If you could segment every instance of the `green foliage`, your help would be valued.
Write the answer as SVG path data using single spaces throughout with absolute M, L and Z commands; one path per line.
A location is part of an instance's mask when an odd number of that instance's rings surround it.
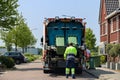
M 96 52 L 91 52 L 91 56 L 98 56 L 98 53 Z
M 2 30 L 1 34 L 1 38 L 5 43 L 8 48 L 8 52 L 11 48 L 12 44 L 14 44 L 17 52 L 17 48 L 18 46 L 24 48 L 28 46 L 28 45 L 32 45 L 36 43 L 36 40 L 31 31 L 25 22 L 22 16 L 18 16 L 19 21 L 18 19 L 17 23 L 16 27 L 15 27 L 9 31 L 7 32 L 3 32 Z
M 0 48 L 7 48 L 4 46 L 0 46 Z
M 39 58 L 39 55 L 29 54 L 31 53 L 25 53 L 26 54 L 24 54 L 26 58 L 27 56 L 28 62 L 29 62 L 33 61 Z
M 28 46 L 29 45 L 34 45 L 36 43 L 36 39 L 34 37 L 32 33 L 29 29 L 27 25 L 24 20 L 22 15 L 19 15 L 18 10 L 17 12 L 18 3 L 17 5 L 18 0 L 0 0 L 0 26 L 2 30 L 0 31 L 1 33 L 1 39 L 4 41 L 8 51 L 9 51 L 13 48 L 11 47 L 13 43 L 14 44 L 17 51 L 17 46 L 24 48 Z
M 4 41 L 8 51 L 9 51 L 13 48 L 11 47 L 12 45 L 12 40 L 11 36 L 10 31 L 6 32 L 5 31 L 1 31 L 1 39 Z
M 111 49 L 112 49 L 114 45 L 112 44 L 107 44 L 106 47 L 106 51 L 109 55 Z
M 14 37 L 18 39 L 14 39 L 17 40 L 13 42 L 15 43 L 16 41 L 16 44 L 20 47 L 24 48 L 28 46 L 29 45 L 34 45 L 36 42 L 36 40 L 34 36 L 29 28 L 25 22 L 22 16 L 19 16 L 19 22 L 18 20 L 19 25 L 15 27 L 17 28 L 14 28 L 13 33 L 14 33 Z
M 42 53 L 42 48 L 38 48 L 39 53 L 37 54 L 41 55 Z
M 113 57 L 117 57 L 120 53 L 120 44 L 108 44 L 106 48 L 107 51 L 109 55 L 111 55 Z
M 85 40 L 86 46 L 89 48 L 87 49 L 93 50 L 91 49 L 95 49 L 96 42 L 96 38 L 94 34 L 93 35 L 93 31 L 89 28 L 87 28 L 86 31 L 85 39 L 87 40 Z
M 15 65 L 14 60 L 12 58 L 4 56 L 0 56 L 0 62 L 8 68 L 13 68 Z
M 99 46 L 96 46 L 93 50 L 94 52 L 98 52 L 98 50 Z
M 18 4 L 17 5 L 18 0 L 0 0 L 0 27 L 8 30 L 9 29 L 13 28 L 16 24 L 15 25 L 16 21 L 16 17 L 14 17 L 18 14 L 17 10 Z
M 106 46 L 106 50 L 107 54 L 109 54 L 112 58 L 113 56 L 113 61 L 115 61 L 115 56 L 116 58 L 119 54 L 120 56 L 120 44 L 107 44 Z
M 116 44 L 114 47 L 115 54 L 117 54 L 117 57 L 120 53 L 120 44 Z
M 106 56 L 102 55 L 100 57 L 100 63 L 103 64 L 106 62 Z

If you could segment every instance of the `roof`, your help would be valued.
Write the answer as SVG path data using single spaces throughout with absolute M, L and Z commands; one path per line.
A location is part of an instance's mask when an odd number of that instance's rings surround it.
M 112 14 L 112 17 L 114 12 L 116 15 L 116 11 L 118 13 L 120 10 L 120 0 L 100 0 L 100 4 L 99 17 L 99 24 L 101 21 L 100 22 L 101 18 L 101 11 L 103 10 L 101 10 L 103 6 L 102 5 L 103 1 L 105 1 L 105 9 L 107 10 L 105 10 L 107 15 L 106 15 L 108 19 L 109 16 L 110 18 Z
M 113 12 L 117 9 L 119 8 L 119 0 L 105 0 L 106 11 L 107 15 L 111 14 Z

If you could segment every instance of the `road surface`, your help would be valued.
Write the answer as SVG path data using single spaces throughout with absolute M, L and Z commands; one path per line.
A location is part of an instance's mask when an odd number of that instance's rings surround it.
M 11 70 L 4 72 L 6 73 L 0 74 L 0 80 L 71 80 L 73 79 L 70 77 L 67 79 L 66 78 L 64 74 L 54 74 L 56 73 L 45 74 L 43 73 L 42 62 L 39 60 L 37 60 L 31 63 L 22 64 L 14 66 L 17 68 L 15 70 Z M 97 79 L 87 73 L 83 71 L 83 74 L 76 74 L 76 79 L 74 80 L 93 80 Z

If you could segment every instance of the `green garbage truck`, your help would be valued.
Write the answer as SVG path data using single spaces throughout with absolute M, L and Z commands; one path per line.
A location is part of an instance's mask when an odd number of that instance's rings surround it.
M 59 70 L 61 69 L 65 69 L 66 65 L 66 63 L 63 56 L 64 54 L 64 52 L 69 43 L 74 43 L 75 48 L 76 46 L 77 51 L 77 55 L 75 60 L 76 72 L 82 73 L 82 65 L 84 60 L 83 59 L 85 47 L 84 45 L 85 41 L 85 24 L 87 23 L 83 22 L 83 19 L 81 18 L 77 18 L 73 17 L 69 18 L 62 18 L 57 17 L 53 18 L 45 18 L 44 22 L 43 31 L 43 38 L 41 40 L 43 47 L 43 62 L 44 60 L 43 68 L 43 72 L 46 73 L 53 71 Z

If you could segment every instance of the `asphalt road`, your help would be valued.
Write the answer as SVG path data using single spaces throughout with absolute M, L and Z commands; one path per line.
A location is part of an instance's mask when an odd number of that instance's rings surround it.
M 11 70 L 7 71 L 2 74 L 0 74 L 0 80 L 71 80 L 73 79 L 70 77 L 67 79 L 66 78 L 64 74 L 57 74 L 53 73 L 45 74 L 43 73 L 42 62 L 39 60 L 37 60 L 31 63 L 22 64 L 14 66 L 17 68 L 15 70 Z M 93 80 L 97 79 L 87 73 L 83 71 L 83 73 L 81 74 L 76 74 L 76 79 L 74 80 Z

